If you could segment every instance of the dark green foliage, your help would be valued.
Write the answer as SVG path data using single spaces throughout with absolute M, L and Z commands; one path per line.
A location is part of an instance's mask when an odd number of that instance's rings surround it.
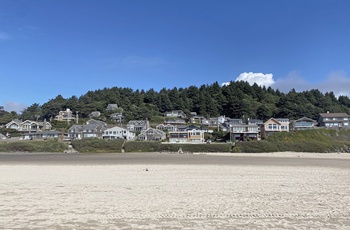
M 181 149 L 182 151 L 186 153 L 187 152 L 191 153 L 196 152 L 231 152 L 232 145 L 227 143 L 213 143 L 209 144 L 203 143 L 205 144 L 161 144 L 160 147 L 160 151 L 163 152 L 177 152 Z
M 11 136 L 9 137 L 18 137 L 20 136 L 20 132 L 15 129 L 12 129 L 0 128 L 0 132 L 1 134 L 6 135 L 7 133 Z
M 147 91 L 141 90 L 134 90 L 130 88 L 105 88 L 101 90 L 90 91 L 79 97 L 74 96 L 65 100 L 60 94 L 41 106 L 34 104 L 23 111 L 23 118 L 37 119 L 40 115 L 40 120 L 54 118 L 60 110 L 70 109 L 74 112 L 79 111 L 79 118 L 87 118 L 92 111 L 100 111 L 108 120 L 109 114 L 105 109 L 109 103 L 116 103 L 119 107 L 123 108 L 124 122 L 135 119 L 147 119 L 151 120 L 153 116 L 163 116 L 164 112 L 175 109 L 182 110 L 187 114 L 191 112 L 196 112 L 200 115 L 214 117 L 219 115 L 223 115 L 233 118 L 240 118 L 245 117 L 256 118 L 266 120 L 271 117 L 283 117 L 291 119 L 298 119 L 304 116 L 317 120 L 319 113 L 328 111 L 333 112 L 343 112 L 350 113 L 350 99 L 346 96 L 342 96 L 337 99 L 332 91 L 324 94 L 318 90 L 313 90 L 301 92 L 297 92 L 293 89 L 287 93 L 283 93 L 270 87 L 260 87 L 256 84 L 251 86 L 246 82 L 239 81 L 222 87 L 216 82 L 211 85 L 193 86 L 186 88 L 178 88 L 168 89 L 164 88 L 157 92 L 153 89 Z M 8 121 L 9 115 L 8 116 L 4 121 Z
M 62 152 L 62 153 L 67 149 L 67 145 L 65 143 L 54 140 L 38 140 L 34 141 L 12 141 L 0 142 L 0 152 Z
M 82 153 L 120 153 L 124 142 L 124 139 L 111 140 L 97 139 L 84 139 L 80 140 L 72 140 L 72 145 L 75 150 Z
M 233 152 L 245 152 L 249 153 L 268 152 L 275 152 L 279 151 L 278 147 L 273 143 L 269 142 L 265 140 L 261 140 L 262 141 L 239 142 L 237 143 L 236 144 L 233 149 Z
M 175 144 L 156 142 L 133 141 L 130 141 L 125 144 L 125 151 L 128 152 L 172 152 L 177 153 L 181 148 L 184 153 L 203 152 L 231 152 L 232 144 L 222 143 L 200 144 Z
M 286 151 L 303 152 L 326 152 L 349 151 L 350 149 L 346 146 L 350 146 L 350 130 L 346 129 L 340 131 L 332 129 L 315 129 L 313 130 L 308 130 L 293 132 L 282 132 L 274 134 L 270 136 L 265 140 L 260 141 L 242 142 L 238 142 L 234 148 L 234 152 L 248 152 L 252 153 L 261 152 L 282 152 Z
M 160 142 L 152 141 L 130 141 L 126 142 L 124 147 L 126 152 L 157 152 L 159 151 L 159 147 L 161 144 Z
M 13 112 L 8 112 L 4 110 L 0 109 L 0 126 L 3 125 L 7 124 L 8 123 L 14 119 L 18 119 L 18 116 L 16 112 L 12 111 Z
M 42 113 L 40 105 L 37 103 L 35 103 L 28 107 L 22 112 L 21 117 L 22 120 L 33 120 L 37 121 L 38 120 L 42 117 Z

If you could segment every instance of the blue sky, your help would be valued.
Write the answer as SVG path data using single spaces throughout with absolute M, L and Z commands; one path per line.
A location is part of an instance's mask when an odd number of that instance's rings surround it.
M 293 88 L 299 91 L 317 88 L 324 92 L 333 91 L 338 95 L 343 94 L 350 95 L 350 20 L 349 15 L 350 1 L 344 0 L 241 0 L 175 0 L 49 0 L 0 0 L 0 103 L 9 111 L 13 110 L 18 111 L 34 103 L 42 104 L 59 95 L 68 98 L 74 95 L 80 96 L 91 90 L 114 87 L 127 87 L 138 89 L 186 87 L 193 85 L 211 84 L 216 81 L 222 83 L 239 79 L 272 86 L 286 92 Z

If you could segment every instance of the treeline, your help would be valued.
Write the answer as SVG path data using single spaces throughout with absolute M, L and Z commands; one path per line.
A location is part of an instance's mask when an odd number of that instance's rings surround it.
M 269 87 L 261 87 L 256 84 L 252 85 L 246 82 L 238 81 L 240 82 L 232 82 L 226 86 L 221 86 L 216 82 L 210 85 L 192 86 L 185 88 L 162 89 L 158 92 L 153 89 L 146 90 L 134 90 L 130 88 L 113 87 L 88 92 L 80 97 L 74 96 L 66 99 L 59 95 L 55 98 L 50 100 L 42 105 L 36 103 L 26 108 L 18 118 L 24 119 L 37 120 L 49 120 L 57 115 L 59 111 L 69 108 L 74 112 L 79 111 L 79 117 L 83 118 L 87 118 L 92 111 L 100 111 L 107 120 L 110 114 L 106 111 L 107 105 L 111 103 L 116 104 L 122 108 L 125 121 L 136 119 L 152 119 L 152 117 L 163 116 L 164 112 L 172 110 L 183 110 L 187 115 L 191 112 L 195 112 L 206 117 L 212 117 L 223 115 L 233 118 L 238 118 L 247 117 L 265 120 L 271 117 L 283 117 L 291 119 L 297 119 L 304 116 L 314 119 L 318 118 L 319 113 L 328 111 L 333 112 L 343 112 L 350 113 L 350 99 L 346 96 L 341 96 L 337 99 L 332 91 L 324 94 L 317 89 L 301 92 L 296 92 L 293 88 L 289 93 L 284 93 Z M 16 115 L 14 112 L 10 113 L 6 112 L 6 120 Z

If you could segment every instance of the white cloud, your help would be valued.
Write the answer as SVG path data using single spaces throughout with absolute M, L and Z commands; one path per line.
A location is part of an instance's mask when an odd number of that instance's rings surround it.
M 276 82 L 273 79 L 273 74 L 256 73 L 250 72 L 245 72 L 243 73 L 242 73 L 237 77 L 235 81 L 245 81 L 252 85 L 255 83 L 259 85 L 260 86 L 265 86 L 267 87 L 272 85 Z M 226 83 L 222 83 L 223 86 L 229 84 L 229 82 L 224 82 Z
M 4 32 L 1 32 L 0 30 L 0 41 L 4 40 L 8 40 L 12 37 L 8 36 L 10 35 Z
M 27 106 L 28 108 L 28 106 L 22 103 L 10 101 L 5 101 L 3 106 L 4 106 L 5 111 L 11 112 L 12 111 L 16 111 L 14 112 L 21 113 Z

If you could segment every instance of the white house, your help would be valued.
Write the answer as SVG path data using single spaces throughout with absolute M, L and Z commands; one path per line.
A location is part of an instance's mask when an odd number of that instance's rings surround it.
M 118 126 L 114 126 L 116 127 L 110 128 L 105 130 L 102 136 L 104 140 L 105 139 L 118 139 L 118 138 L 122 139 L 131 140 L 135 138 L 135 133 L 126 129 L 122 128 Z

